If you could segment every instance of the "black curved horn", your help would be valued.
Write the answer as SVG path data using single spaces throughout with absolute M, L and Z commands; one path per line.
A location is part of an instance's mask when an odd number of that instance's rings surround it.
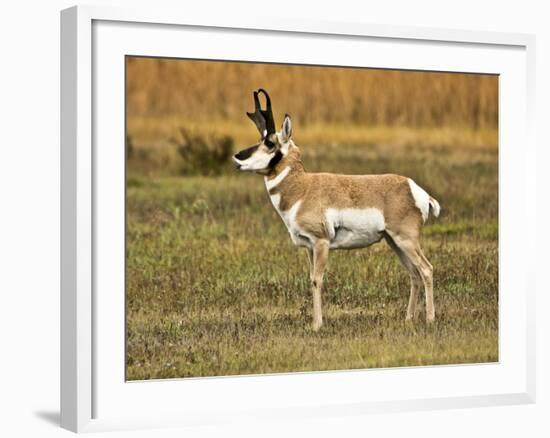
M 262 113 L 258 95 L 258 92 L 254 91 L 253 96 L 254 94 L 254 103 L 255 105 L 254 112 L 246 112 L 247 116 L 254 122 L 258 130 L 263 138 L 266 130 L 266 122 Z
M 265 95 L 266 101 L 266 110 L 261 110 L 265 120 L 266 124 L 267 134 L 273 134 L 276 132 L 274 119 L 272 109 L 270 96 L 268 94 L 264 89 L 260 88 L 257 92 Z
M 247 115 L 255 124 L 263 139 L 276 132 L 270 98 L 268 94 L 265 90 L 261 88 L 253 92 L 255 109 L 254 107 L 254 112 L 246 112 Z M 262 111 L 259 99 L 259 93 L 265 94 L 266 102 L 266 109 Z

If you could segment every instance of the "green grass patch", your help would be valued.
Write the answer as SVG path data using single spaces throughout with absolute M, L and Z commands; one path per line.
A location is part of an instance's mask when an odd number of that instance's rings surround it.
M 390 171 L 412 177 L 442 203 L 442 217 L 427 221 L 421 243 L 434 268 L 435 325 L 425 326 L 422 312 L 413 324 L 404 323 L 409 288 L 408 274 L 384 242 L 363 250 L 331 252 L 323 294 L 325 325 L 319 333 L 310 331 L 311 303 L 306 254 L 292 245 L 282 222 L 271 206 L 261 177 L 234 172 L 217 176 L 168 177 L 130 173 L 127 186 L 127 363 L 129 380 L 178 377 L 226 375 L 486 362 L 498 361 L 498 218 L 497 151 L 428 148 L 416 153 L 405 154 L 403 149 L 359 145 L 320 147 L 303 154 L 308 170 L 327 170 L 345 173 L 377 173 Z

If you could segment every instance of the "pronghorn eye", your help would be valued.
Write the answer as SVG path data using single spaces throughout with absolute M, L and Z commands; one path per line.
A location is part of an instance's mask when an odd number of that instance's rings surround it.
M 266 138 L 264 141 L 264 143 L 267 147 L 271 149 L 275 147 L 275 143 L 270 140 L 271 139 Z

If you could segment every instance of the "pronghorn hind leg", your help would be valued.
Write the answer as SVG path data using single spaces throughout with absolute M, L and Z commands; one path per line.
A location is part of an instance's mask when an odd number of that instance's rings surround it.
M 406 319 L 408 321 L 414 319 L 416 316 L 416 310 L 418 291 L 422 285 L 422 280 L 420 274 L 412 262 L 407 256 L 405 252 L 397 245 L 388 233 L 386 233 L 386 241 L 398 256 L 403 265 L 409 273 L 411 283 L 409 300 L 407 308 Z
M 313 265 L 311 282 L 312 284 L 313 306 L 313 322 L 312 326 L 314 331 L 319 330 L 322 325 L 322 305 L 321 294 L 324 272 L 328 261 L 329 243 L 327 240 L 320 239 L 314 243 L 312 252 L 313 254 Z
M 422 251 L 419 245 L 416 250 L 418 254 L 422 261 L 422 266 L 421 271 L 422 278 L 424 285 L 425 290 L 426 312 L 426 320 L 429 322 L 433 322 L 435 318 L 435 312 L 433 294 L 433 268 L 431 264 L 425 256 Z
M 420 289 L 422 283 L 420 279 L 416 273 L 414 274 L 410 273 L 411 288 L 407 310 L 406 319 L 408 321 L 415 319 L 416 315 L 416 309 L 418 298 L 417 299 L 419 289 Z
M 394 234 L 388 231 L 388 233 L 394 243 L 410 262 L 413 266 L 415 271 L 419 276 L 424 287 L 426 306 L 426 318 L 427 322 L 433 322 L 435 318 L 435 312 L 433 298 L 433 267 L 422 252 L 418 239 L 414 238 L 408 238 L 401 235 Z

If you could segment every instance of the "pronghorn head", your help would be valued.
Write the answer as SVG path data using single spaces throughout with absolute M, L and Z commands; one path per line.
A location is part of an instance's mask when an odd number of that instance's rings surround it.
M 251 171 L 262 174 L 267 174 L 283 157 L 287 153 L 291 143 L 292 127 L 290 116 L 286 113 L 280 132 L 276 132 L 270 97 L 264 89 L 260 89 L 254 92 L 254 99 L 255 109 L 253 113 L 247 112 L 248 117 L 254 122 L 261 135 L 260 141 L 256 144 L 242 150 L 233 156 L 233 159 L 237 165 L 238 169 L 245 171 Z M 264 94 L 266 101 L 266 110 L 261 109 L 259 98 L 260 93 Z

